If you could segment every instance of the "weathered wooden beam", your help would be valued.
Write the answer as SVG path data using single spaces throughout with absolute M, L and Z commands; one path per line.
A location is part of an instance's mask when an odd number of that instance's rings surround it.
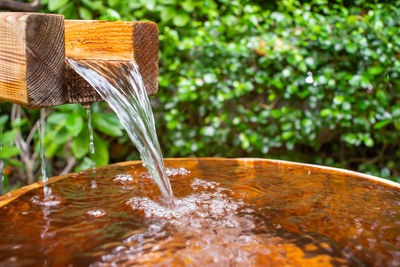
M 65 56 L 78 60 L 124 61 L 133 60 L 138 64 L 145 85 L 149 95 L 154 95 L 158 89 L 158 29 L 156 23 L 146 22 L 116 22 L 63 20 L 63 16 L 57 15 L 26 13 L 11 13 L 0 13 L 0 101 L 6 101 L 20 104 L 30 108 L 39 108 L 69 103 L 89 103 L 102 100 L 92 87 L 65 63 Z
M 154 95 L 158 89 L 158 29 L 156 24 L 151 22 L 121 22 L 91 21 L 65 20 L 65 29 L 66 56 L 73 59 L 95 60 L 102 60 L 121 61 L 134 60 L 138 65 L 147 91 L 149 95 Z M 102 99 L 92 87 L 69 67 L 67 67 L 66 74 L 66 82 L 68 89 L 68 103 L 88 103 L 98 101 Z
M 65 57 L 64 32 L 64 21 L 63 16 L 58 15 L 27 13 L 16 13 L 6 12 L 0 14 L 0 100 L 19 104 L 34 108 L 57 105 L 65 103 L 67 93 L 64 84 L 64 61 Z

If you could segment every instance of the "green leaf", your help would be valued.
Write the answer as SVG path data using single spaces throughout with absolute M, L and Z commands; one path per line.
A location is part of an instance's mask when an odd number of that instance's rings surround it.
M 80 159 L 84 157 L 85 155 L 89 153 L 89 144 L 90 140 L 89 135 L 89 131 L 86 127 L 85 129 L 81 131 L 79 135 L 73 139 L 71 145 L 71 149 L 72 153 L 76 159 Z
M 324 108 L 326 109 L 321 110 L 320 114 L 322 118 L 323 117 L 326 117 L 332 115 L 332 111 L 330 109 Z
M 94 113 L 96 114 L 92 114 L 92 121 L 94 128 L 110 136 L 117 137 L 117 136 L 121 136 L 123 135 L 122 128 L 117 116 L 115 114 L 109 113 Z
M 173 19 L 174 26 L 175 25 L 179 27 L 182 27 L 186 25 L 190 19 L 190 17 L 186 14 L 181 13 L 181 14 L 176 15 Z
M 24 165 L 21 163 L 21 161 L 10 158 L 8 159 L 7 160 L 7 164 L 12 166 L 21 167 Z
M 19 131 L 19 129 L 17 128 L 15 128 L 11 130 L 3 133 L 3 134 L 0 135 L 0 144 L 5 145 L 9 145 L 13 143 L 14 143 L 15 138 Z
M 154 11 L 156 6 L 156 0 L 148 0 L 144 1 L 145 4 L 147 9 L 150 11 Z
M 120 14 L 115 10 L 113 9 L 108 8 L 107 10 L 106 8 L 106 13 L 105 15 L 110 19 L 116 20 L 120 20 L 121 18 Z
M 183 2 L 182 5 L 183 9 L 188 12 L 193 12 L 195 8 L 195 6 L 192 0 L 187 0 Z
M 373 75 L 377 75 L 381 73 L 382 73 L 383 69 L 381 66 L 375 66 L 371 67 L 368 71 L 369 73 Z
M 100 138 L 97 134 L 94 134 L 94 138 L 95 152 L 93 155 L 91 155 L 92 160 L 96 163 L 96 166 L 101 166 L 105 165 L 109 163 L 109 158 L 108 143 Z
M 54 139 L 55 140 L 51 140 L 51 143 L 60 144 L 65 144 L 72 136 L 68 131 L 63 128 L 59 131 L 57 133 Z
M 368 147 L 373 147 L 375 142 L 374 141 L 372 138 L 365 138 L 364 140 L 364 144 Z
M 160 17 L 161 17 L 162 22 L 167 22 L 171 19 L 176 15 L 176 9 L 172 8 L 170 8 L 166 7 L 168 8 L 163 8 L 161 11 Z
M 45 149 L 46 147 L 45 153 L 47 158 L 51 158 L 52 157 L 57 153 L 57 154 L 61 154 L 59 150 L 61 146 L 61 144 L 51 143 L 47 145 L 46 145 Z
M 0 115 L 0 125 L 3 125 L 8 121 L 9 117 L 8 115 L 4 114 L 5 115 Z
M 63 113 L 55 112 L 57 113 L 52 113 L 46 120 L 47 123 L 57 125 L 63 125 L 65 124 L 67 119 L 69 115 L 68 113 Z
M 12 128 L 16 128 L 21 127 L 27 123 L 27 121 L 24 117 L 24 119 L 18 119 L 12 122 L 11 124 Z
M 122 1 L 116 0 L 109 0 L 107 1 L 109 6 L 113 8 L 114 8 Z
M 50 11 L 56 11 L 63 6 L 68 3 L 68 0 L 49 0 L 48 7 Z
M 351 54 L 355 53 L 357 50 L 357 45 L 355 44 L 356 43 L 350 42 L 345 46 L 346 51 Z
M 19 155 L 20 151 L 20 149 L 16 147 L 12 146 L 4 145 L 0 151 L 0 157 L 1 159 L 5 159 L 14 156 Z
M 239 139 L 241 142 L 241 146 L 243 149 L 247 149 L 250 145 L 250 142 L 248 136 L 244 133 L 240 133 L 239 138 Z
M 75 4 L 71 2 L 61 7 L 58 11 L 58 13 L 63 15 L 66 17 L 73 19 L 78 19 L 78 14 L 76 9 L 74 5 Z M 70 104 L 66 105 L 62 105 L 57 107 L 65 106 L 68 106 L 73 105 L 75 104 Z
M 393 120 L 391 119 L 385 119 L 387 120 L 383 120 L 378 122 L 374 125 L 374 129 L 377 130 L 378 130 L 393 122 Z
M 60 129 L 62 130 L 57 131 L 53 139 L 49 141 L 46 137 L 45 148 L 46 156 L 49 158 L 54 156 L 56 154 L 62 154 L 62 149 L 60 152 L 60 148 L 65 145 L 65 143 L 73 136 L 64 128 Z
M 93 18 L 92 14 L 87 8 L 83 7 L 79 7 L 79 14 L 80 18 L 87 20 L 92 20 Z
M 102 1 L 97 1 L 85 0 L 81 0 L 83 4 L 87 7 L 88 7 L 93 10 L 100 11 L 104 8 Z
M 76 172 L 81 171 L 88 169 L 92 167 L 92 160 L 90 159 L 91 158 L 85 157 L 80 165 L 78 165 L 75 169 Z
M 65 125 L 68 132 L 74 136 L 77 136 L 82 131 L 83 125 L 83 120 L 80 114 L 76 113 L 72 113 L 70 114 L 69 114 L 66 121 L 66 125 Z
M 343 135 L 342 138 L 346 143 L 353 145 L 357 145 L 359 142 L 359 141 L 356 134 L 352 133 L 347 133 Z
M 285 131 L 287 132 L 283 132 L 281 136 L 283 140 L 287 140 L 293 137 L 294 136 L 294 132 L 292 131 Z

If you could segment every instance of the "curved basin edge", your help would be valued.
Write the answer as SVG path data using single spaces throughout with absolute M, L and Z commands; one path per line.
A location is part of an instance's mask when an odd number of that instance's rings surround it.
M 189 160 L 193 161 L 210 160 L 214 160 L 218 161 L 225 160 L 231 160 L 249 162 L 261 161 L 266 162 L 283 167 L 292 167 L 294 166 L 303 168 L 308 171 L 315 171 L 315 170 L 332 172 L 338 174 L 342 174 L 354 177 L 360 179 L 365 179 L 372 182 L 400 190 L 400 184 L 392 181 L 367 174 L 365 174 L 358 172 L 344 169 L 319 165 L 302 163 L 280 160 L 271 159 L 253 158 L 226 158 L 218 157 L 220 158 L 206 157 L 198 158 L 192 157 L 194 158 L 166 158 L 165 161 L 176 161 Z M 39 181 L 30 185 L 25 186 L 0 196 L 0 208 L 28 192 L 32 190 L 40 188 L 44 186 L 43 182 Z M 124 166 L 141 163 L 140 160 L 109 164 L 95 169 L 99 170 L 113 166 Z M 51 184 L 71 176 L 77 172 L 49 178 L 47 184 Z

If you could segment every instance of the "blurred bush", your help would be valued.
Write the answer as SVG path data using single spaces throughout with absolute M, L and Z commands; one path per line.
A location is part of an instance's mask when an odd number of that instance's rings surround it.
M 399 181 L 400 177 L 400 15 L 400 2 L 342 1 L 315 0 L 311 1 L 286 0 L 282 1 L 192 0 L 106 0 L 43 0 L 44 11 L 59 13 L 70 19 L 149 20 L 157 22 L 160 30 L 160 91 L 153 101 L 160 141 L 166 157 L 208 156 L 277 158 L 347 168 Z M 72 156 L 81 169 L 87 167 L 88 148 L 83 148 L 87 140 L 86 119 L 83 108 L 76 106 L 62 106 L 54 110 L 47 122 L 48 135 L 57 128 L 57 134 L 49 140 L 47 151 L 48 156 L 63 161 Z M 97 142 L 104 154 L 99 156 L 98 163 L 139 158 L 112 113 L 104 113 L 105 103 L 95 105 Z M 51 116 L 61 116 L 55 120 L 53 125 Z M 66 133 L 62 140 L 58 135 L 62 132 Z M 58 139 L 56 146 L 50 143 Z M 68 119 L 72 124 L 68 127 Z

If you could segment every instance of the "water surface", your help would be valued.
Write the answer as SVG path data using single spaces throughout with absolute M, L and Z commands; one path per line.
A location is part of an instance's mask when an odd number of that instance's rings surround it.
M 37 188 L 0 209 L 0 265 L 83 265 L 102 266 L 114 264 L 127 264 L 168 266 L 172 265 L 245 266 L 345 266 L 398 266 L 400 257 L 400 191 L 344 174 L 323 171 L 310 167 L 283 166 L 256 160 L 193 160 L 166 160 L 167 173 L 175 190 L 175 208 L 171 209 L 160 204 L 159 190 L 144 167 L 139 163 L 98 169 L 95 175 L 89 170 L 49 185 L 59 204 L 43 207 L 43 190 Z M 97 187 L 92 187 L 92 180 L 96 181 Z

